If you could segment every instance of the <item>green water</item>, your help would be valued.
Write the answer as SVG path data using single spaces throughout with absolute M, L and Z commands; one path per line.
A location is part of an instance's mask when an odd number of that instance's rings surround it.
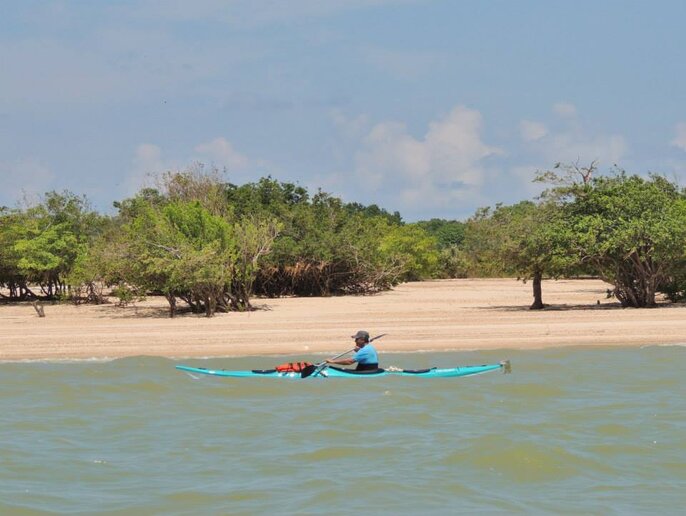
M 686 347 L 673 346 L 612 349 L 565 348 L 552 350 L 382 355 L 385 365 L 416 367 L 488 363 L 511 358 L 514 374 L 493 373 L 470 378 L 438 379 L 403 378 L 294 380 L 194 378 L 173 368 L 176 363 L 232 369 L 267 367 L 294 357 L 274 357 L 175 361 L 144 357 L 102 362 L 0 364 L 0 514 L 84 513 L 90 514 L 347 514 L 361 511 L 374 514 L 525 513 L 680 514 L 686 506 Z

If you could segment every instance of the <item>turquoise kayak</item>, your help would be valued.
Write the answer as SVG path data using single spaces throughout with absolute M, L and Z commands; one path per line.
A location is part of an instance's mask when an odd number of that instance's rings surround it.
M 415 370 L 392 368 L 369 371 L 357 371 L 329 366 L 314 374 L 309 378 L 374 378 L 388 376 L 417 377 L 426 378 L 439 378 L 472 376 L 500 370 L 507 374 L 511 371 L 510 361 L 504 361 L 496 364 L 472 365 L 450 368 L 431 368 Z M 177 365 L 176 369 L 187 373 L 223 377 L 246 378 L 286 378 L 301 379 L 301 372 L 278 372 L 274 369 L 262 370 L 220 370 Z

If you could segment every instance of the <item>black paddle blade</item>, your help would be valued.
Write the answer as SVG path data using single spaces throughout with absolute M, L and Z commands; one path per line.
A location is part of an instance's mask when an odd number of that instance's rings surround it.
M 302 369 L 301 374 L 301 378 L 306 378 L 310 376 L 316 371 L 317 367 L 316 365 L 312 364 L 309 365 Z

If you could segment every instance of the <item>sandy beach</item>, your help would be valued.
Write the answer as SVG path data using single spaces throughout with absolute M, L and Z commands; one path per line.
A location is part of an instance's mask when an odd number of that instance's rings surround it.
M 165 299 L 152 297 L 133 306 L 45 304 L 46 318 L 39 318 L 30 304 L 0 305 L 0 360 L 112 358 L 141 355 L 176 357 L 196 357 L 325 353 L 343 352 L 351 342 L 349 336 L 358 329 L 368 329 L 372 335 L 389 333 L 378 345 L 381 351 L 447 350 L 533 348 L 574 345 L 637 345 L 686 343 L 686 305 L 668 305 L 654 309 L 623 309 L 605 295 L 608 285 L 598 280 L 577 280 L 543 281 L 544 302 L 551 306 L 543 311 L 530 311 L 531 286 L 512 279 L 466 279 L 407 283 L 379 295 L 320 298 L 254 299 L 257 310 L 249 313 L 220 314 L 210 319 L 194 314 L 183 314 L 173 319 L 168 318 Z

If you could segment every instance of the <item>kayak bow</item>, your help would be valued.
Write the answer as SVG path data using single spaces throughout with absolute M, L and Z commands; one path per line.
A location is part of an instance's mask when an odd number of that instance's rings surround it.
M 369 371 L 355 371 L 330 366 L 319 373 L 315 378 L 367 378 L 387 376 L 419 377 L 426 378 L 438 378 L 471 376 L 499 370 L 508 373 L 512 370 L 508 359 L 497 364 L 475 365 L 450 368 L 432 368 L 415 370 L 392 368 Z M 274 369 L 264 370 L 245 370 L 241 371 L 219 370 L 193 367 L 177 364 L 176 369 L 189 373 L 221 377 L 250 378 L 301 378 L 301 372 L 279 372 Z

